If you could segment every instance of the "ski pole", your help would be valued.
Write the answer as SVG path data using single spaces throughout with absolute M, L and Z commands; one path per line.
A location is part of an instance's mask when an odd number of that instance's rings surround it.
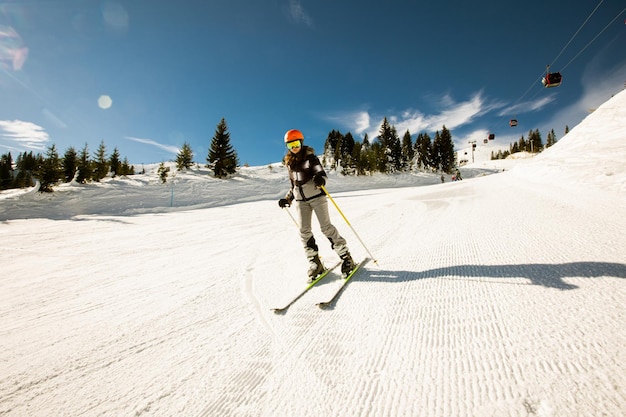
M 324 185 L 320 187 L 328 197 L 342 217 L 346 223 L 350 228 L 361 244 L 365 249 L 375 264 L 378 265 L 377 261 L 366 246 L 356 231 L 350 223 L 335 201 L 326 189 Z
M 288 214 L 293 221 L 297 228 L 298 227 L 299 229 L 299 225 L 287 207 L 283 207 L 283 208 Z

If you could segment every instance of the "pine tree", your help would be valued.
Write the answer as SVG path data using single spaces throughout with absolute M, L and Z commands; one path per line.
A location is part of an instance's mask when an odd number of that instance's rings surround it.
M 207 159 L 207 167 L 213 170 L 216 178 L 225 178 L 230 174 L 234 174 L 239 163 L 236 151 L 235 151 L 230 143 L 230 134 L 225 119 L 222 118 L 216 129 L 214 137 L 213 136 Z
M 89 157 L 88 145 L 86 143 L 82 150 L 78 159 L 78 174 L 76 179 L 78 183 L 85 183 L 92 180 L 93 176 L 92 163 Z
M 553 146 L 557 141 L 554 129 L 552 129 L 548 134 L 547 138 L 546 147 L 547 148 Z
M 402 150 L 399 137 L 398 136 L 395 127 L 390 125 L 386 117 L 385 117 L 381 125 L 379 132 L 378 140 L 380 144 L 380 153 L 378 159 L 378 171 L 385 173 L 389 173 L 394 172 L 400 169 L 402 165 Z
M 38 157 L 34 156 L 32 151 L 28 153 L 25 152 L 19 155 L 16 163 L 17 169 L 23 171 L 33 172 L 37 169 L 38 163 Z
M 134 166 L 131 166 L 128 161 L 127 157 L 125 157 L 122 163 L 121 167 L 121 171 L 120 175 L 126 176 L 135 174 L 134 170 Z
M 346 174 L 352 173 L 354 169 L 354 165 L 352 155 L 355 146 L 355 142 L 354 138 L 351 133 L 352 132 L 347 132 L 342 138 L 340 145 L 340 152 L 341 164 L 343 168 L 343 173 Z
M 371 145 L 369 141 L 369 137 L 367 132 L 364 137 L 361 146 L 361 150 L 360 159 L 359 165 L 361 172 L 371 174 L 374 168 L 372 164 L 372 152 Z
M 110 171 L 112 174 L 113 179 L 116 175 L 121 175 L 121 167 L 120 154 L 117 148 L 118 147 L 115 147 L 109 159 L 109 163 Z
M 421 170 L 427 170 L 433 166 L 432 159 L 432 145 L 430 136 L 426 133 L 421 133 L 417 136 L 414 148 L 415 146 L 415 151 L 417 168 Z
M 170 167 L 169 166 L 165 166 L 164 162 L 161 162 L 157 171 L 162 182 L 164 185 L 167 181 L 167 178 L 170 171 Z
M 10 152 L 7 154 L 3 154 L 0 158 L 0 190 L 5 190 L 11 188 L 13 185 L 13 176 L 12 157 Z
M 392 172 L 398 172 L 403 170 L 403 158 L 402 147 L 401 142 L 396 130 L 395 126 L 392 125 L 391 133 L 392 131 L 390 146 L 390 160 L 391 164 Z
M 379 140 L 375 140 L 372 144 L 370 150 L 369 163 L 372 168 L 372 172 L 379 172 L 386 173 L 387 165 L 387 156 Z
M 193 159 L 194 155 L 190 146 L 187 142 L 185 142 L 177 155 L 176 160 L 177 171 L 181 171 L 184 169 L 189 169 L 193 164 Z
M 105 178 L 109 171 L 109 167 L 108 162 L 106 156 L 106 146 L 102 140 L 94 156 L 93 167 L 93 179 L 99 182 L 100 180 Z
M 534 131 L 530 130 L 528 136 L 527 151 L 534 153 L 540 153 L 543 149 L 543 145 L 540 133 L 538 129 Z
M 336 169 L 341 162 L 341 144 L 343 140 L 343 136 L 340 132 L 333 129 L 328 135 L 325 142 L 324 147 L 324 153 L 323 153 L 325 161 L 330 161 L 330 165 L 331 169 Z
M 411 135 L 408 128 L 403 137 L 402 142 L 402 169 L 404 170 L 410 167 L 415 156 L 415 152 L 412 141 Z
M 33 173 L 36 172 L 39 163 L 38 159 L 42 159 L 39 154 L 39 158 L 34 156 L 32 152 L 19 154 L 16 162 L 17 173 L 14 182 L 14 186 L 18 188 L 29 187 L 34 185 L 33 177 Z
M 451 133 L 444 124 L 440 137 L 440 160 L 442 172 L 451 173 L 455 166 L 455 159 L 456 161 L 454 146 Z
M 78 157 L 76 151 L 71 145 L 66 151 L 62 160 L 62 165 L 64 176 L 65 182 L 70 182 L 73 180 L 76 173 L 78 162 Z
M 352 162 L 354 170 L 356 175 L 364 175 L 365 171 L 363 161 L 362 154 L 363 156 L 362 149 L 362 144 L 356 140 L 351 157 Z
M 43 159 L 38 171 L 40 182 L 40 192 L 52 192 L 55 185 L 60 181 L 63 176 L 63 171 L 60 158 L 54 143 L 48 149 L 46 153 L 46 157 Z
M 432 167 L 437 170 L 442 170 L 442 157 L 441 159 L 442 151 L 442 142 L 441 137 L 439 131 L 436 131 L 432 147 Z

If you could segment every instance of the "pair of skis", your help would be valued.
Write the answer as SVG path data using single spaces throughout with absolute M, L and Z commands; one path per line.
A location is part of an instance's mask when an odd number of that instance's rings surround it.
M 341 294 L 345 287 L 354 275 L 359 269 L 363 265 L 370 259 L 366 258 L 355 266 L 349 274 L 341 279 L 341 284 L 331 296 L 325 301 L 316 303 L 317 306 L 321 308 L 325 308 L 333 304 Z M 275 313 L 279 314 L 284 312 L 314 286 L 342 263 L 340 262 L 326 269 L 326 270 L 316 277 L 315 280 L 308 284 L 306 288 L 297 295 L 283 307 L 275 308 L 271 309 Z

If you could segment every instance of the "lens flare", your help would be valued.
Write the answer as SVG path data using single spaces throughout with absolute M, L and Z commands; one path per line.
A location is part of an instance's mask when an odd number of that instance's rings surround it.
M 11 69 L 15 71 L 21 70 L 28 56 L 28 49 L 23 44 L 20 36 L 11 26 L 0 25 L 0 65 L 6 69 Z
M 110 96 L 106 95 L 101 95 L 98 99 L 98 106 L 102 109 L 107 109 L 111 107 L 112 105 L 112 100 Z

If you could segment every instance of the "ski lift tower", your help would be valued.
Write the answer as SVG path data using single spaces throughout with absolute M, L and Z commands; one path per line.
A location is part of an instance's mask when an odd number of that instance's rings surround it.
M 470 143 L 472 148 L 472 163 L 474 163 L 474 153 L 476 146 L 476 140 L 472 141 L 467 142 Z

